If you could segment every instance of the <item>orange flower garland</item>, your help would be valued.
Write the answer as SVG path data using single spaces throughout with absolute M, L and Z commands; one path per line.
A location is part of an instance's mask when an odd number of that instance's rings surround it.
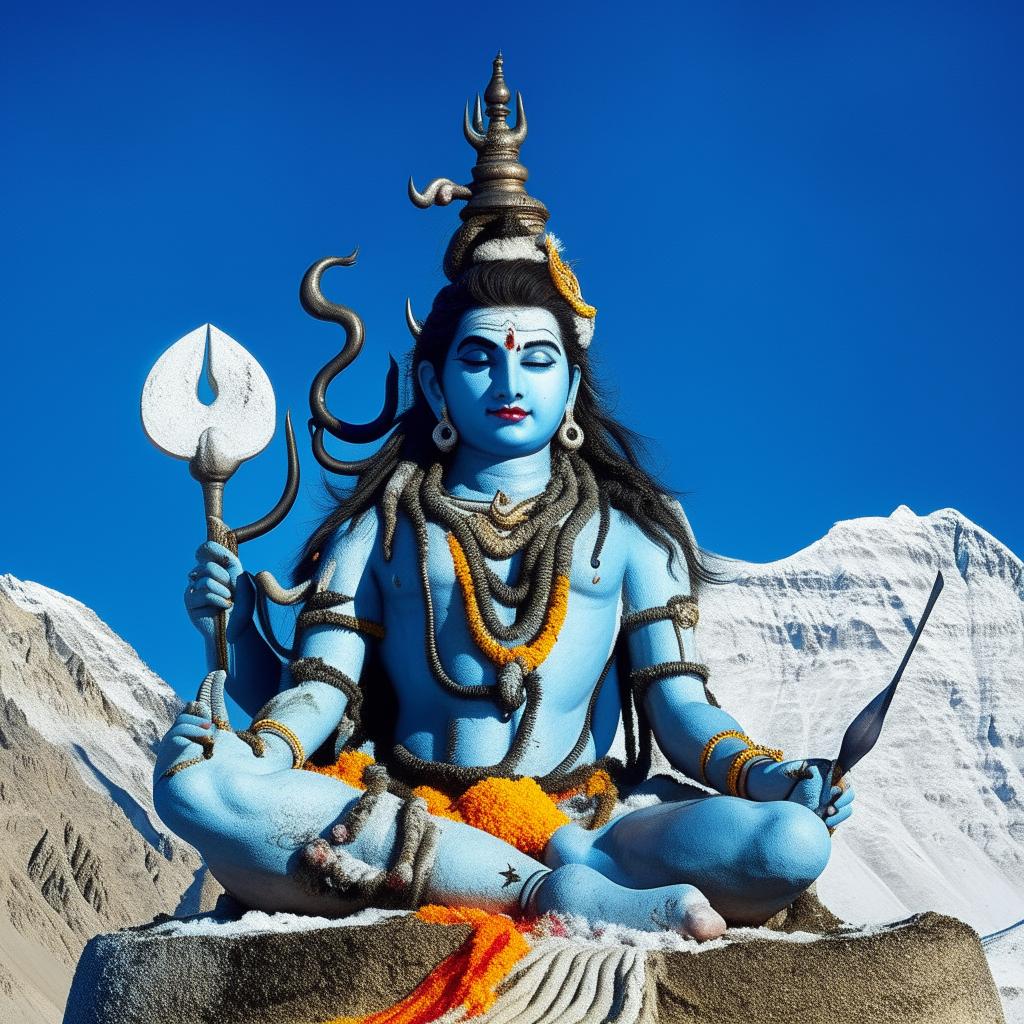
M 412 794 L 424 798 L 429 814 L 470 825 L 497 837 L 531 856 L 539 857 L 555 831 L 571 820 L 557 805 L 580 793 L 613 805 L 618 792 L 607 770 L 600 769 L 593 772 L 583 786 L 557 794 L 546 794 L 534 779 L 526 777 L 515 780 L 489 778 L 475 784 L 455 799 L 438 789 L 424 785 L 414 787 Z M 364 789 L 363 772 L 375 760 L 369 754 L 356 750 L 341 752 L 334 764 L 327 766 L 304 765 L 305 769 L 339 780 L 357 789 Z
M 528 777 L 515 780 L 489 778 L 475 784 L 452 804 L 465 823 L 497 837 L 531 856 L 538 857 L 556 830 L 571 820 L 558 808 L 551 796 L 545 793 L 534 779 Z
M 544 622 L 538 635 L 531 643 L 512 647 L 505 647 L 491 636 L 482 619 L 476 599 L 470 568 L 462 547 L 453 534 L 449 533 L 447 539 L 453 560 L 455 575 L 463 595 L 469 631 L 476 645 L 492 663 L 503 666 L 521 658 L 527 672 L 535 670 L 549 655 L 557 639 L 567 614 L 569 591 L 569 577 L 559 574 L 555 578 Z
M 333 765 L 319 766 L 307 763 L 303 766 L 306 770 L 331 777 L 340 780 L 357 789 L 366 789 L 363 779 L 363 772 L 366 767 L 375 763 L 374 758 L 370 755 L 359 750 L 341 752 Z
M 453 805 L 452 798 L 442 791 L 430 786 L 420 785 L 412 789 L 413 795 L 424 799 L 429 813 L 436 816 L 458 821 L 463 820 Z

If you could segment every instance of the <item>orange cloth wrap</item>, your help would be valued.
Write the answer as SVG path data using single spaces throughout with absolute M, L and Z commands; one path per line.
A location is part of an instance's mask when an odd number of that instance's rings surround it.
M 529 945 L 511 918 L 472 908 L 452 908 L 429 905 L 421 908 L 416 915 L 428 923 L 444 925 L 471 924 L 473 932 L 460 949 L 440 963 L 415 990 L 394 1006 L 364 1017 L 335 1018 L 327 1024 L 426 1024 L 460 1006 L 468 1018 L 479 1016 L 494 1005 L 497 987 L 529 950 Z

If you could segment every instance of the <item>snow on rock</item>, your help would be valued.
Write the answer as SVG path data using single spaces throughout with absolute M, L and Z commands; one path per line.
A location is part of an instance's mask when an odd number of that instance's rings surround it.
M 165 830 L 155 813 L 152 800 L 152 775 L 155 746 L 176 716 L 182 704 L 171 688 L 144 664 L 136 652 L 88 608 L 72 598 L 34 582 L 20 580 L 9 574 L 0 576 L 0 604 L 6 601 L 37 619 L 45 632 L 45 648 L 35 650 L 28 632 L 19 632 L 15 623 L 8 623 L 4 632 L 10 658 L 1 671 L 3 694 L 20 708 L 29 723 L 43 738 L 68 752 L 84 781 L 92 788 L 111 797 L 147 841 L 161 849 Z
M 224 939 L 267 934 L 289 934 L 331 928 L 345 928 L 370 926 L 391 918 L 410 915 L 411 911 L 367 908 L 345 917 L 333 918 L 283 912 L 270 913 L 252 910 L 244 913 L 237 918 L 222 917 L 215 911 L 184 918 L 174 918 L 148 926 L 147 935 L 175 938 L 204 936 Z
M 784 748 L 787 757 L 836 757 L 846 725 L 889 682 L 904 653 L 939 569 L 946 583 L 897 692 L 877 746 L 850 774 L 857 793 L 853 816 L 836 831 L 831 861 L 817 888 L 826 905 L 849 922 L 893 920 L 932 909 L 959 917 L 986 935 L 1024 917 L 1024 568 L 1005 546 L 952 508 L 922 517 L 902 505 L 890 516 L 838 522 L 825 537 L 790 557 L 766 564 L 722 561 L 732 581 L 702 593 L 698 645 L 712 672 L 711 689 L 757 742 Z
M 999 992 L 1007 1024 L 1024 1024 L 1024 920 L 986 940 L 983 944 L 988 963 Z

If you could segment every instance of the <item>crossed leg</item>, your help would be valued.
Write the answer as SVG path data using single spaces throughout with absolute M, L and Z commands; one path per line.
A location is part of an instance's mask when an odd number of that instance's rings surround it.
M 649 807 L 629 812 L 592 833 L 571 824 L 558 829 L 545 851 L 545 860 L 552 868 L 576 863 L 588 866 L 618 884 L 634 890 L 688 883 L 706 895 L 712 907 L 731 924 L 759 924 L 787 905 L 817 879 L 827 864 L 832 842 L 822 819 L 801 804 L 782 802 L 757 803 L 726 796 L 713 796 Z
M 347 911 L 335 895 L 304 886 L 299 868 L 305 847 L 315 838 L 329 836 L 333 825 L 351 811 L 361 793 L 337 780 L 293 769 L 255 772 L 253 756 L 235 736 L 219 736 L 215 756 L 156 783 L 157 809 L 168 825 L 201 852 L 215 877 L 244 905 L 263 910 L 333 915 Z M 645 876 L 638 888 L 625 873 L 616 879 L 585 863 L 568 863 L 554 870 L 493 836 L 457 822 L 434 817 L 439 833 L 436 857 L 425 894 L 426 901 L 513 913 L 520 909 L 578 914 L 593 922 L 606 921 L 643 929 L 667 927 L 699 939 L 719 935 L 726 925 L 695 885 L 665 875 L 664 882 Z M 376 869 L 388 869 L 398 842 L 399 799 L 386 794 L 345 852 Z

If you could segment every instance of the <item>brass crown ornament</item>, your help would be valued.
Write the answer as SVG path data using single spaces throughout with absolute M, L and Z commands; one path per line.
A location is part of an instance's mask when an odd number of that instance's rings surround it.
M 527 193 L 525 186 L 529 173 L 518 157 L 527 133 L 527 122 L 521 93 L 516 93 L 516 125 L 508 125 L 510 93 L 503 75 L 503 55 L 499 52 L 493 61 L 491 79 L 485 91 L 487 125 L 485 129 L 481 97 L 477 95 L 471 116 L 469 103 L 464 110 L 463 129 L 466 139 L 478 154 L 469 185 L 462 185 L 444 177 L 431 180 L 421 193 L 410 178 L 408 188 L 410 198 L 417 207 L 445 206 L 457 199 L 467 202 L 460 212 L 461 225 L 449 241 L 442 268 L 452 282 L 473 262 L 523 259 L 546 263 L 556 288 L 571 307 L 581 347 L 588 348 L 593 336 L 596 308 L 584 301 L 577 277 L 561 255 L 561 244 L 555 236 L 544 232 L 550 214 L 542 202 Z M 407 306 L 407 319 L 414 334 L 420 326 Z

